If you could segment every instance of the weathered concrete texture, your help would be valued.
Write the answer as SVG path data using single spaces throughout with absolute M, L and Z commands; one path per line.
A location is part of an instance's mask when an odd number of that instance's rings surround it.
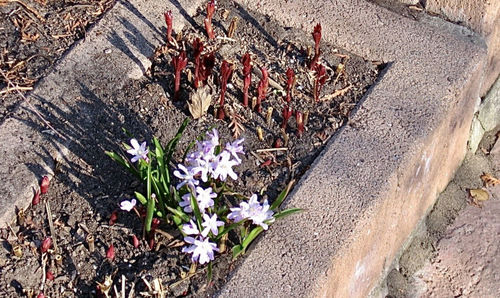
M 0 187 L 0 225 L 13 219 L 15 208 L 24 208 L 28 206 L 42 176 L 51 173 L 54 158 L 61 158 L 70 144 L 78 144 L 79 140 L 74 135 L 88 135 L 83 131 L 77 134 L 71 132 L 87 127 L 86 123 L 74 123 L 78 121 L 88 122 L 95 121 L 86 109 L 86 101 L 95 101 L 95 89 L 106 90 L 111 93 L 121 87 L 125 77 L 140 77 L 150 65 L 148 58 L 165 34 L 163 11 L 171 8 L 175 12 L 174 30 L 180 29 L 194 12 L 202 0 L 156 1 L 154 6 L 147 2 L 134 0 L 118 2 L 86 36 L 85 41 L 76 45 L 54 70 L 38 84 L 29 97 L 31 104 L 38 110 L 43 110 L 65 124 L 55 130 L 66 132 L 64 137 L 54 134 L 35 114 L 32 107 L 25 102 L 20 105 L 15 116 L 5 120 L 0 127 L 0 154 L 4 157 L 0 171 L 1 182 Z M 66 119 L 70 112 L 83 116 L 79 119 Z
M 500 124 L 500 76 L 480 104 L 477 109 L 478 110 L 474 117 L 471 129 L 471 134 L 469 142 L 469 147 L 471 151 L 475 152 L 485 132 L 492 130 Z
M 500 72 L 500 1 L 482 0 L 426 0 L 425 5 L 426 11 L 437 13 L 454 22 L 465 25 L 485 37 L 486 42 L 488 49 L 488 62 L 485 71 L 485 77 L 482 90 L 480 94 L 483 96 L 494 82 Z
M 494 199 L 484 203 L 483 209 L 472 206 L 467 206 L 448 229 L 445 236 L 439 243 L 437 249 L 437 257 L 427 264 L 415 275 L 420 277 L 420 284 L 424 285 L 425 291 L 422 291 L 422 297 L 456 297 L 460 296 L 471 297 L 497 297 L 500 291 L 500 245 L 500 199 Z
M 389 66 L 381 79 L 370 91 L 359 109 L 346 127 L 333 139 L 307 175 L 300 183 L 285 206 L 305 208 L 304 213 L 277 222 L 255 246 L 245 261 L 219 293 L 220 297 L 301 297 L 310 296 L 333 297 L 359 297 L 366 296 L 386 269 L 400 247 L 447 183 L 464 156 L 476 99 L 478 98 L 484 64 L 486 57 L 485 45 L 468 30 L 431 17 L 424 17 L 421 22 L 407 19 L 364 1 L 282 1 L 270 3 L 262 1 L 240 1 L 252 8 L 271 15 L 284 24 L 301 27 L 309 33 L 316 22 L 322 22 L 324 39 L 370 59 L 389 62 Z

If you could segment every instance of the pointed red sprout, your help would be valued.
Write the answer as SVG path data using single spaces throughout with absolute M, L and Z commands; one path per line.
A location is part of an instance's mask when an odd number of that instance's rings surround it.
M 201 54 L 204 48 L 203 42 L 198 38 L 196 38 L 192 45 L 193 47 L 193 52 L 195 69 L 194 78 L 194 87 L 197 88 L 199 87 L 199 83 L 201 80 L 200 76 L 201 60 Z
M 111 226 L 115 224 L 118 218 L 118 213 L 115 209 L 115 212 L 114 210 L 110 216 L 109 223 L 110 227 Z
M 160 220 L 158 218 L 154 218 L 152 219 L 151 230 L 149 231 L 153 232 L 158 228 L 160 224 Z
M 316 76 L 314 88 L 314 98 L 316 102 L 319 102 L 319 98 L 321 90 L 321 89 L 325 83 L 328 78 L 326 74 L 326 67 L 320 64 L 315 64 L 314 69 L 316 72 Z
M 293 112 L 291 108 L 287 105 L 283 108 L 282 116 L 283 118 L 281 127 L 282 129 L 286 129 L 289 118 L 291 117 Z
M 40 203 L 40 192 L 39 190 L 37 191 L 36 192 L 32 200 L 32 205 L 34 205 L 34 206 Z
M 315 44 L 315 54 L 309 65 L 309 69 L 313 69 L 313 68 L 318 62 L 320 55 L 320 48 L 321 32 L 322 28 L 320 23 L 318 23 L 314 28 L 314 29 L 313 33 L 312 33 Z
M 248 105 L 248 92 L 251 82 L 251 72 L 252 68 L 251 63 L 251 58 L 248 52 L 242 58 L 243 69 L 244 83 L 243 92 L 244 96 L 243 101 L 243 106 L 247 107 Z
M 44 176 L 42 179 L 40 186 L 40 190 L 41 194 L 43 194 L 47 193 L 49 187 L 50 181 L 48 177 L 49 176 Z
M 286 102 L 290 103 L 291 99 L 292 88 L 295 80 L 295 74 L 293 70 L 294 69 L 288 68 L 286 73 L 287 79 L 287 89 Z
M 295 115 L 297 124 L 297 133 L 299 137 L 303 134 L 304 130 L 303 115 L 301 112 L 297 111 L 296 111 Z
M 283 147 L 282 139 L 278 137 L 275 141 L 273 147 L 275 148 L 279 148 Z
M 111 244 L 106 252 L 106 258 L 110 260 L 113 260 L 115 257 L 115 252 L 113 244 Z
M 149 238 L 148 245 L 151 251 L 152 250 L 154 249 L 155 241 L 154 234 L 153 236 Z
M 171 10 L 170 10 L 166 12 L 165 11 L 164 16 L 167 28 L 167 42 L 173 41 L 172 40 L 172 30 L 173 26 L 172 21 L 173 19 Z
M 40 247 L 41 254 L 42 253 L 44 253 L 48 251 L 52 245 L 52 239 L 49 237 L 48 237 L 44 239 Z
M 261 101 L 265 99 L 269 82 L 267 69 L 264 67 L 260 67 L 260 69 L 262 73 L 262 77 L 260 81 L 259 82 L 257 90 L 258 92 L 257 102 L 256 106 L 257 112 L 261 113 Z
M 174 101 L 177 101 L 179 96 L 180 87 L 181 73 L 183 69 L 187 66 L 187 59 L 185 51 L 182 51 L 179 55 L 172 58 L 172 64 L 174 68 L 175 72 L 174 93 Z
M 46 279 L 52 281 L 54 280 L 54 275 L 51 271 L 47 271 L 46 274 Z
M 139 240 L 136 235 L 133 235 L 132 238 L 132 242 L 134 247 L 137 248 L 138 248 L 140 244 Z
M 214 53 L 210 53 L 210 54 L 205 55 L 202 57 L 201 64 L 201 68 L 199 76 L 200 76 L 200 82 L 201 80 L 203 84 L 206 84 L 209 76 L 210 76 L 215 65 L 215 57 Z
M 224 106 L 225 100 L 225 93 L 227 89 L 227 84 L 231 75 L 233 70 L 231 65 L 225 60 L 223 60 L 221 67 L 221 76 L 220 80 L 221 88 L 220 99 L 219 106 L 217 114 L 217 118 L 221 120 L 225 118 Z
M 40 292 L 37 296 L 37 298 L 45 298 L 45 296 L 43 292 Z
M 207 5 L 207 16 L 204 20 L 205 29 L 208 37 L 210 39 L 214 39 L 215 37 L 215 35 L 212 26 L 212 18 L 214 14 L 215 10 L 215 0 L 211 0 Z

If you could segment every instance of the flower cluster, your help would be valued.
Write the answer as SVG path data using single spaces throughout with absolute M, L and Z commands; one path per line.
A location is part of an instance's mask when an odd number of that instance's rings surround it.
M 234 166 L 241 164 L 242 160 L 238 155 L 244 153 L 242 145 L 243 139 L 237 140 L 231 143 L 227 143 L 223 151 L 218 153 L 221 148 L 218 131 L 214 129 L 210 132 L 206 134 L 208 138 L 204 141 L 197 141 L 197 150 L 189 154 L 186 159 L 187 165 L 178 164 L 178 169 L 172 173 L 181 180 L 176 189 L 186 187 L 188 192 L 182 196 L 182 200 L 179 204 L 187 214 L 194 212 L 191 202 L 192 196 L 195 199 L 199 210 L 204 220 L 199 228 L 195 222 L 195 217 L 187 224 L 182 225 L 182 232 L 187 235 L 183 240 L 190 245 L 182 249 L 183 252 L 192 254 L 191 260 L 202 264 L 210 262 L 214 257 L 214 251 L 219 251 L 215 243 L 210 242 L 210 238 L 218 235 L 219 231 L 219 227 L 223 227 L 225 223 L 219 220 L 214 212 L 214 200 L 217 196 L 211 186 L 205 187 L 200 186 L 201 183 L 205 184 L 211 180 L 226 181 L 228 177 L 234 180 L 238 178 L 237 174 L 233 171 Z
M 240 255 L 256 237 L 277 219 L 301 210 L 296 208 L 281 211 L 277 210 L 289 191 L 293 181 L 280 194 L 271 206 L 267 200 L 260 203 L 255 193 L 247 200 L 242 201 L 235 207 L 226 206 L 225 196 L 242 197 L 231 190 L 227 184 L 228 179 L 237 180 L 238 176 L 234 168 L 242 163 L 241 157 L 245 154 L 242 144 L 244 140 L 240 139 L 222 145 L 216 128 L 207 133 L 205 139 L 195 142 L 196 150 L 187 155 L 184 163 L 180 164 L 171 173 L 168 167 L 176 145 L 188 123 L 185 119 L 175 138 L 171 140 L 166 151 L 161 145 L 158 139 L 153 138 L 154 149 L 149 150 L 145 141 L 141 143 L 135 139 L 130 140 L 130 145 L 125 145 L 129 158 L 124 158 L 113 152 L 105 152 L 112 158 L 144 182 L 148 189 L 146 194 L 135 193 L 136 199 L 122 201 L 119 208 L 128 212 L 133 210 L 140 218 L 144 218 L 144 227 L 149 236 L 154 235 L 159 219 L 153 217 L 159 214 L 163 217 L 172 216 L 181 231 L 186 244 L 181 251 L 190 254 L 192 263 L 211 264 L 216 252 L 220 252 L 227 238 L 227 233 L 235 229 L 239 231 L 241 243 L 232 247 L 233 257 Z M 136 207 L 139 202 L 148 207 L 144 217 Z M 171 185 L 170 174 L 178 178 L 177 185 Z

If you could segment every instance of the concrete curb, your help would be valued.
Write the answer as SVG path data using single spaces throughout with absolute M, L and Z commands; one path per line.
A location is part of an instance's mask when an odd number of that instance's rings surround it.
M 275 224 L 256 245 L 219 294 L 220 297 L 362 297 L 368 295 L 418 222 L 432 205 L 440 192 L 446 185 L 464 156 L 475 104 L 478 99 L 486 56 L 485 46 L 470 31 L 435 18 L 425 17 L 419 22 L 405 18 L 363 1 L 344 1 L 333 4 L 327 1 L 276 1 L 262 6 L 260 1 L 242 1 L 251 8 L 273 16 L 284 24 L 300 26 L 309 32 L 317 21 L 322 23 L 325 38 L 347 49 L 370 59 L 389 62 L 389 67 L 381 79 L 371 90 L 351 121 L 330 143 L 326 150 L 299 184 L 285 205 L 306 208 L 306 212 Z
M 366 296 L 389 265 L 396 252 L 447 183 L 464 155 L 474 108 L 479 92 L 486 55 L 484 43 L 468 30 L 427 16 L 420 23 L 397 15 L 363 1 L 349 0 L 334 4 L 325 0 L 279 1 L 270 3 L 263 1 L 241 1 L 248 7 L 270 15 L 286 25 L 301 27 L 309 32 L 317 21 L 322 23 L 325 39 L 368 59 L 388 61 L 389 66 L 378 83 L 372 88 L 350 123 L 332 139 L 326 150 L 295 189 L 286 205 L 304 208 L 308 211 L 276 223 L 257 244 L 220 293 L 220 296 L 240 297 Z M 51 74 L 39 83 L 29 98 L 31 103 L 63 118 L 65 111 L 85 113 L 85 105 L 67 106 L 65 98 L 86 96 L 92 101 L 92 90 L 86 90 L 97 83 L 120 89 L 123 75 L 138 77 L 147 66 L 147 59 L 161 35 L 157 28 L 163 28 L 161 14 L 166 7 L 179 6 L 181 14 L 188 18 L 202 1 L 148 1 L 119 2 L 89 33 L 86 41 L 79 44 L 67 55 Z M 0 224 L 10 221 L 14 214 L 13 205 L 24 209 L 29 203 L 39 178 L 50 171 L 54 158 L 64 158 L 64 148 L 80 140 L 69 137 L 65 141 L 55 135 L 42 133 L 44 125 L 28 124 L 25 119 L 30 116 L 35 122 L 30 106 L 23 103 L 15 117 L 6 120 L 0 127 L 0 152 L 7 157 L 0 172 L 3 181 L 0 190 L 4 197 L 0 202 Z M 66 129 L 87 127 L 88 123 L 72 124 L 69 118 Z M 82 116 L 79 121 L 93 121 Z M 109 72 L 109 65 L 116 68 Z

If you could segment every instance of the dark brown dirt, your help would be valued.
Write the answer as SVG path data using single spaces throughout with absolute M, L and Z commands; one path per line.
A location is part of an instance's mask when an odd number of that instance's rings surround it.
M 40 78 L 44 76 L 69 48 L 75 42 L 85 37 L 86 30 L 106 11 L 114 4 L 116 0 L 84 0 L 66 1 L 44 0 L 31 0 L 11 1 L 0 1 L 0 68 L 14 85 L 20 87 L 23 93 L 30 90 Z M 0 77 L 0 123 L 2 123 L 6 116 L 13 111 L 20 98 L 1 74 Z
M 180 101 L 172 103 L 173 81 L 170 52 L 175 55 L 177 49 L 160 45 L 153 59 L 153 66 L 142 80 L 128 82 L 125 87 L 112 94 L 105 91 L 95 93 L 82 89 L 83 98 L 70 114 L 58 110 L 44 113 L 55 127 L 66 127 L 62 124 L 67 118 L 76 123 L 86 115 L 80 111 L 92 114 L 94 121 L 82 121 L 86 125 L 61 131 L 80 142 L 70 145 L 71 154 L 60 164 L 48 193 L 42 196 L 43 202 L 25 211 L 25 219 L 2 231 L 4 248 L 0 254 L 0 296 L 14 296 L 32 290 L 38 294 L 42 280 L 41 256 L 37 249 L 44 238 L 50 234 L 45 204 L 49 201 L 55 228 L 55 239 L 63 259 L 62 266 L 53 262 L 54 254 L 50 254 L 47 268 L 56 274 L 55 281 L 46 281 L 44 293 L 52 297 L 69 296 L 94 296 L 97 283 L 110 276 L 119 290 L 121 277 L 125 275 L 127 296 L 131 288 L 137 294 L 148 290 L 145 282 L 159 278 L 168 296 L 207 296 L 216 291 L 224 282 L 229 271 L 237 265 L 228 253 L 218 255 L 215 262 L 213 282 L 207 283 L 205 268 L 201 266 L 193 277 L 185 278 L 190 266 L 189 257 L 180 252 L 181 239 L 171 226 L 161 225 L 160 230 L 173 235 L 173 240 L 163 233 L 157 233 L 152 250 L 143 239 L 139 248 L 133 248 L 131 235 L 141 236 L 141 221 L 133 214 L 118 210 L 119 201 L 133 197 L 133 191 L 143 191 L 142 186 L 104 154 L 104 150 L 119 151 L 119 142 L 129 142 L 121 128 L 125 128 L 140 140 L 150 140 L 154 134 L 165 144 L 172 137 L 181 122 L 190 115 L 185 102 L 193 91 L 186 72 L 182 76 Z M 208 80 L 213 102 L 208 114 L 197 120 L 192 120 L 179 145 L 180 149 L 186 148 L 187 144 L 210 126 L 215 125 L 224 141 L 234 140 L 228 120 L 216 120 L 213 114 L 216 109 L 220 90 L 218 77 L 221 61 L 225 59 L 233 63 L 234 71 L 226 97 L 227 112 L 237 112 L 245 121 L 241 123 L 246 128 L 239 137 L 245 138 L 244 146 L 247 153 L 243 160 L 243 164 L 235 169 L 241 178 L 231 186 L 245 194 L 262 193 L 272 201 L 291 179 L 298 179 L 307 170 L 331 136 L 348 120 L 350 114 L 360 103 L 364 94 L 375 81 L 381 66 L 321 42 L 322 62 L 328 69 L 329 78 L 322 92 L 322 98 L 344 89 L 341 95 L 316 103 L 312 100 L 313 74 L 307 70 L 307 48 L 314 45 L 311 33 L 278 26 L 267 16 L 255 14 L 229 1 L 219 1 L 214 23 L 217 36 L 224 36 L 233 17 L 238 17 L 239 24 L 232 41 L 217 39 L 208 43 L 206 47 L 215 50 L 217 59 L 213 77 Z M 288 144 L 280 130 L 282 109 L 285 103 L 282 96 L 271 85 L 260 114 L 241 105 L 242 67 L 240 61 L 242 55 L 248 51 L 254 56 L 254 66 L 266 66 L 273 80 L 284 88 L 286 67 L 293 67 L 297 76 L 297 84 L 291 105 L 294 110 L 309 111 L 309 121 L 302 136 L 298 138 L 295 117 L 291 117 L 287 130 Z M 179 43 L 199 37 L 206 41 L 201 26 L 205 11 L 201 10 L 192 20 L 193 27 L 185 28 Z M 258 149 L 272 149 L 277 138 L 282 138 L 284 150 L 275 152 L 259 153 Z M 91 253 L 85 238 L 89 233 L 95 237 L 95 251 Z M 112 243 L 116 254 L 113 261 L 106 259 L 106 251 Z M 12 247 L 19 244 L 24 254 L 21 258 L 13 256 Z M 254 73 L 250 90 L 251 97 L 256 96 L 257 77 Z M 108 224 L 112 211 L 118 211 L 115 225 Z M 191 62 L 191 42 L 185 42 L 188 57 Z M 268 124 L 265 114 L 269 107 L 274 107 Z M 259 140 L 256 130 L 259 125 L 263 130 L 263 140 Z M 336 72 L 339 63 L 345 64 L 345 72 Z M 187 69 L 193 73 L 193 63 L 189 62 Z M 269 159 L 269 165 L 261 165 Z

